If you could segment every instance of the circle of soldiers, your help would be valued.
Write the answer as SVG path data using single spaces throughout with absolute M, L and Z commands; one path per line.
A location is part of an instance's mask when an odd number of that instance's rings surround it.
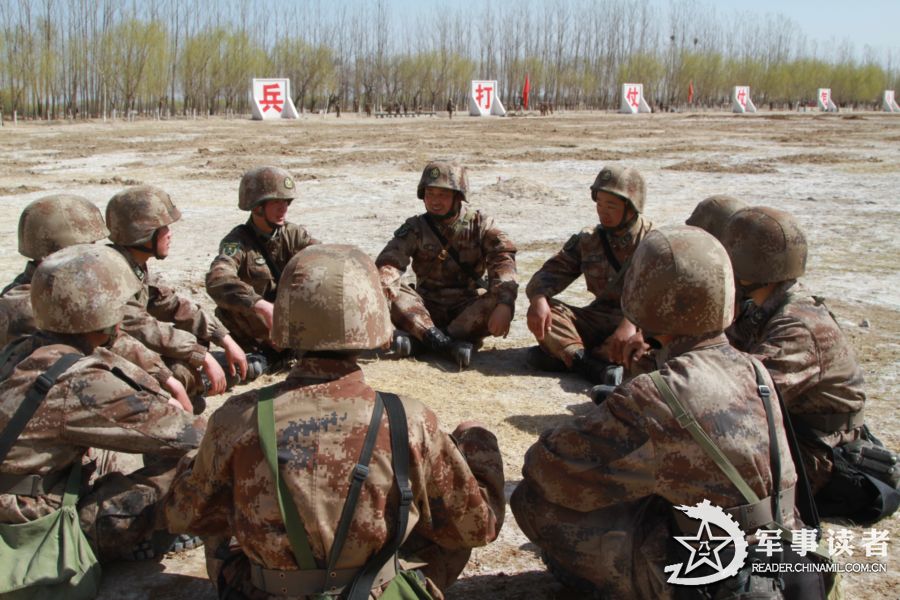
M 241 178 L 237 203 L 250 217 L 225 235 L 205 279 L 214 315 L 161 282 L 149 268 L 168 256 L 174 224 L 182 215 L 167 192 L 152 186 L 129 187 L 110 198 L 105 216 L 86 198 L 60 194 L 37 199 L 22 211 L 17 237 L 26 268 L 0 295 L 0 515 L 0 527 L 26 526 L 58 511 L 76 476 L 78 522 L 96 562 L 151 559 L 204 544 L 209 576 L 220 598 L 395 597 L 401 584 L 420 597 L 440 598 L 464 569 L 472 549 L 495 540 L 506 515 L 503 466 L 497 438 L 479 421 L 463 422 L 447 435 L 428 405 L 371 389 L 358 362 L 362 352 L 375 351 L 399 358 L 429 354 L 467 369 L 487 337 L 508 335 L 517 296 L 516 245 L 489 215 L 470 206 L 466 169 L 456 161 L 436 160 L 426 164 L 416 190 L 425 211 L 404 221 L 374 261 L 356 247 L 321 243 L 285 217 L 299 190 L 288 171 L 270 166 L 251 169 Z M 541 372 L 574 372 L 593 383 L 591 412 L 543 433 L 524 456 L 523 477 L 510 498 L 512 514 L 556 579 L 588 598 L 825 598 L 833 581 L 818 573 L 757 572 L 748 563 L 736 573 L 691 588 L 667 584 L 664 567 L 684 556 L 670 541 L 678 534 L 701 536 L 675 509 L 706 501 L 720 507 L 743 530 L 750 548 L 760 543 L 759 530 L 817 529 L 821 515 L 872 524 L 898 508 L 896 457 L 865 426 L 863 377 L 852 348 L 824 302 L 801 286 L 807 260 L 807 237 L 790 213 L 717 195 L 700 202 L 683 226 L 654 228 L 645 215 L 646 186 L 633 168 L 605 166 L 588 190 L 600 221 L 574 234 L 527 282 L 527 325 L 537 343 L 527 351 L 528 365 Z M 276 384 L 232 396 L 206 420 L 204 399 L 230 390 L 265 373 L 282 373 Z M 556 297 L 582 275 L 594 300 L 585 306 L 571 306 Z M 118 453 L 142 454 L 145 466 L 129 473 L 117 464 Z M 91 597 L 98 590 L 61 578 L 68 597 Z M 410 265 L 416 284 L 403 280 Z

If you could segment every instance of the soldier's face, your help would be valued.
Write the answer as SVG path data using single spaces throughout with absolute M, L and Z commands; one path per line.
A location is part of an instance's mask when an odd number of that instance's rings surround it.
M 424 201 L 427 212 L 436 216 L 444 216 L 450 213 L 454 207 L 455 191 L 450 189 L 433 187 L 426 187 Z
M 157 230 L 156 243 L 156 256 L 160 259 L 166 258 L 169 254 L 172 236 L 171 229 L 167 226 L 163 226 Z
M 597 191 L 595 199 L 596 210 L 600 221 L 603 226 L 609 228 L 613 228 L 617 226 L 621 223 L 625 213 L 626 205 L 625 201 L 611 193 L 604 191 Z
M 290 200 L 269 200 L 264 203 L 263 208 L 265 218 L 270 222 L 279 225 L 284 225 L 286 220 L 286 215 L 291 202 Z

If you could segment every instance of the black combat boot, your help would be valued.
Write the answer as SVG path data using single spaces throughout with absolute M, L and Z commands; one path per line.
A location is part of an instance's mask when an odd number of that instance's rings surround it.
M 606 367 L 606 372 L 604 378 L 604 383 L 592 387 L 589 394 L 593 402 L 598 405 L 600 404 L 622 383 L 624 375 L 624 367 L 620 365 L 610 365 Z
M 462 370 L 470 365 L 472 357 L 475 351 L 474 345 L 468 342 L 454 340 L 435 326 L 426 331 L 423 341 L 426 347 L 437 352 L 448 355 Z
M 409 333 L 398 329 L 393 332 L 390 350 L 398 357 L 403 358 L 411 356 L 413 352 L 412 339 Z
M 471 363 L 472 358 L 475 352 L 475 347 L 472 343 L 461 341 L 456 341 L 451 344 L 450 353 L 450 358 L 456 362 L 460 369 L 466 369 Z
M 422 341 L 426 347 L 437 352 L 448 352 L 453 343 L 452 339 L 437 327 L 432 327 L 426 331 Z
M 586 354 L 584 349 L 580 349 L 574 353 L 572 363 L 572 371 L 579 373 L 592 383 L 597 384 L 605 384 L 607 377 L 607 368 L 616 366 L 609 363 L 592 357 Z
M 526 358 L 526 364 L 531 368 L 539 371 L 556 372 L 565 372 L 567 369 L 565 363 L 561 360 L 548 354 L 539 346 L 533 346 L 527 349 Z

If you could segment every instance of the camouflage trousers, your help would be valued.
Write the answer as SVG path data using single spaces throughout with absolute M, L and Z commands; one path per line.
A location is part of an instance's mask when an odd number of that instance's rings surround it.
M 542 550 L 544 559 L 559 580 L 571 587 L 591 588 L 580 591 L 606 598 L 650 598 L 663 599 L 672 597 L 671 586 L 666 585 L 663 569 L 667 562 L 667 543 L 670 536 L 668 523 L 671 506 L 657 496 L 615 505 L 587 513 L 576 511 L 548 502 L 528 482 L 523 482 L 515 490 L 510 500 L 510 507 L 524 534 Z
M 206 394 L 206 386 L 203 381 L 201 370 L 193 367 L 186 362 L 165 357 L 163 359 L 167 367 L 172 371 L 174 378 L 178 380 L 184 387 L 188 396 L 191 398 Z
M 242 313 L 217 307 L 215 311 L 216 316 L 228 330 L 236 343 L 246 352 L 260 351 L 269 339 L 270 333 L 264 319 L 254 312 Z
M 407 331 L 416 339 L 423 340 L 426 330 L 436 326 L 446 331 L 449 336 L 455 339 L 477 343 L 489 336 L 488 321 L 498 301 L 485 290 L 447 289 L 436 291 L 416 290 L 405 284 L 401 284 L 395 298 L 391 303 L 391 318 L 395 327 Z
M 551 320 L 551 329 L 538 344 L 548 354 L 563 361 L 567 367 L 571 367 L 573 353 L 577 350 L 585 348 L 590 349 L 601 345 L 615 330 L 623 318 L 621 311 L 604 305 L 592 304 L 586 307 L 575 307 L 550 298 Z

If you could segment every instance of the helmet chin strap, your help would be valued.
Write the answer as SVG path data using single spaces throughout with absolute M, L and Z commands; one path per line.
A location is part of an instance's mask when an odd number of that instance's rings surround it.
M 149 254 L 158 260 L 162 260 L 166 258 L 165 256 L 160 256 L 158 249 L 158 240 L 159 228 L 153 232 L 153 233 L 148 243 L 141 245 L 135 245 L 131 247 Z
M 265 201 L 257 206 L 254 210 L 254 214 L 262 219 L 270 229 L 274 232 L 280 225 L 269 220 L 266 214 L 265 209 Z M 258 208 L 259 212 L 256 212 Z

